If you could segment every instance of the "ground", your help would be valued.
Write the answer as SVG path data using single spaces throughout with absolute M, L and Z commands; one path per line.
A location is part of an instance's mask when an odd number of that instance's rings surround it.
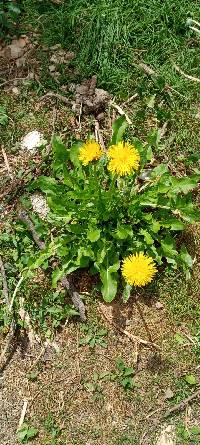
M 186 243 L 195 261 L 191 278 L 187 281 L 181 272 L 164 272 L 154 285 L 133 296 L 126 305 L 122 303 L 120 297 L 110 305 L 103 304 L 96 287 L 85 269 L 78 277 L 77 288 L 83 295 L 87 311 L 87 323 L 84 329 L 77 316 L 59 321 L 58 328 L 50 329 L 53 314 L 40 314 L 40 304 L 49 294 L 54 302 L 48 276 L 41 270 L 37 278 L 21 290 L 21 296 L 35 301 L 35 307 L 27 304 L 34 329 L 34 339 L 30 344 L 30 326 L 22 324 L 18 329 L 0 379 L 1 390 L 0 443 L 7 445 L 14 445 L 18 442 L 16 434 L 25 400 L 27 404 L 24 423 L 36 428 L 35 436 L 27 442 L 34 445 L 101 445 L 198 445 L 200 441 L 199 419 L 200 409 L 198 397 L 165 418 L 167 411 L 198 390 L 200 382 L 200 337 L 199 274 L 200 268 L 199 223 L 184 232 Z M 52 46 L 61 40 L 46 41 L 49 29 L 45 29 L 44 42 L 40 40 L 40 30 L 32 31 L 26 15 L 23 31 L 27 34 L 23 51 L 16 60 L 3 55 L 1 68 L 2 90 L 0 103 L 8 119 L 1 127 L 1 146 L 6 154 L 7 166 L 3 154 L 1 161 L 1 203 L 2 217 L 0 223 L 2 234 L 7 230 L 13 237 L 13 245 L 8 248 L 4 234 L 1 239 L 1 253 L 5 266 L 9 290 L 13 290 L 16 283 L 16 276 L 20 263 L 16 253 L 16 242 L 20 240 L 22 253 L 29 251 L 33 243 L 18 223 L 17 216 L 21 195 L 26 194 L 26 186 L 32 178 L 49 170 L 50 142 L 52 134 L 58 134 L 67 142 L 71 138 L 83 138 L 95 130 L 97 120 L 105 142 L 109 138 L 112 123 L 117 114 L 116 109 L 106 105 L 101 116 L 87 112 L 75 114 L 71 105 L 66 105 L 58 98 L 42 97 L 49 91 L 65 95 L 65 84 L 82 82 L 82 74 L 77 72 L 68 54 L 76 49 L 71 43 L 65 50 L 65 61 L 60 63 L 60 48 Z M 134 74 L 129 92 L 125 78 L 123 93 L 106 78 L 108 67 L 100 72 L 99 86 L 108 89 L 111 96 L 117 91 L 115 102 L 121 106 L 133 123 L 131 130 L 144 140 L 151 129 L 159 128 L 162 132 L 162 146 L 155 147 L 157 158 L 168 162 L 171 170 L 183 174 L 191 170 L 191 154 L 195 163 L 199 138 L 199 103 L 196 95 L 197 87 L 178 75 L 175 80 L 170 70 L 165 80 L 170 86 L 159 88 L 148 73 Z M 47 149 L 29 155 L 20 149 L 20 141 L 25 134 L 33 130 L 39 130 L 48 142 Z M 117 368 L 117 361 L 120 357 L 125 362 L 125 369 L 133 368 L 130 378 L 131 388 L 123 388 L 123 373 Z M 187 36 L 187 53 L 196 52 L 197 42 Z M 2 349 L 6 339 L 6 323 L 1 323 L 1 343 Z M 145 79 L 142 94 L 137 89 L 139 75 Z M 163 432 L 171 425 L 170 439 L 163 439 Z M 91 329 L 91 340 L 95 339 L 94 345 L 88 341 L 88 329 Z M 57 76 L 51 74 L 52 64 L 56 65 Z M 31 16 L 33 21 L 38 19 L 37 8 Z M 74 100 L 73 92 L 67 90 L 67 98 Z M 136 93 L 137 97 L 128 102 L 126 97 Z M 95 62 L 89 72 L 87 78 L 94 74 Z M 152 52 L 144 62 L 152 63 Z M 167 67 L 166 61 L 162 70 L 166 77 Z M 154 67 L 159 68 L 158 52 Z M 119 66 L 115 77 L 119 79 L 120 71 Z M 170 87 L 177 89 L 184 98 L 175 92 Z M 198 75 L 197 68 L 193 67 L 193 74 Z M 192 68 L 187 58 L 186 68 Z M 80 59 L 85 54 L 82 48 Z M 5 315 L 2 309 L 1 322 Z M 106 329 L 101 338 L 101 329 Z M 2 42 L 2 53 L 6 43 Z M 177 44 L 183 44 L 182 37 Z M 17 233 L 14 238 L 14 227 Z

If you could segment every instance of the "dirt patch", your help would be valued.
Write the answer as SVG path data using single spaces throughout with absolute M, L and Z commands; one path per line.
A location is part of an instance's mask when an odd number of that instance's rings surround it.
M 141 308 L 147 319 L 148 327 L 151 331 L 152 338 L 161 348 L 160 353 L 152 348 L 140 346 L 118 332 L 101 317 L 98 304 L 89 307 L 89 321 L 97 317 L 99 326 L 108 326 L 108 347 L 104 349 L 98 346 L 93 349 L 79 346 L 79 338 L 83 335 L 80 331 L 80 325 L 71 323 L 58 333 L 53 345 L 45 347 L 45 351 L 40 357 L 42 346 L 38 345 L 33 348 L 27 347 L 23 344 L 19 344 L 1 379 L 2 393 L 1 406 L 1 441 L 7 445 L 17 444 L 15 436 L 24 400 L 28 400 L 26 419 L 39 430 L 39 437 L 33 442 L 42 445 L 49 435 L 45 428 L 45 423 L 50 412 L 56 424 L 60 429 L 58 444 L 67 442 L 71 445 L 82 443 L 102 445 L 123 443 L 123 438 L 128 437 L 129 443 L 138 444 L 146 431 L 142 443 L 148 445 L 152 444 L 153 439 L 162 424 L 162 413 L 166 411 L 172 402 L 165 398 L 166 388 L 170 385 L 174 391 L 174 397 L 179 391 L 174 386 L 174 380 L 180 372 L 182 364 L 182 351 L 176 349 L 172 350 L 172 341 L 173 330 L 166 311 L 161 315 L 154 305 L 150 306 L 140 302 Z M 103 309 L 112 313 L 116 324 L 123 326 L 135 335 L 149 339 L 146 329 L 136 306 L 132 302 L 127 307 L 116 303 Z M 132 391 L 125 391 L 117 381 L 103 381 L 97 377 L 104 371 L 116 373 L 116 360 L 120 356 L 128 366 L 133 366 L 135 387 Z M 36 374 L 35 380 L 30 378 L 31 372 Z M 200 408 L 196 407 L 195 418 Z M 91 387 L 87 387 L 85 383 L 90 383 Z

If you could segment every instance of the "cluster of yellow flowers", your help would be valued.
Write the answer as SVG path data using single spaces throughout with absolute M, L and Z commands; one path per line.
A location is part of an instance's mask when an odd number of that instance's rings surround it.
M 140 287 L 150 283 L 153 279 L 157 271 L 155 264 L 152 258 L 140 251 L 139 253 L 133 254 L 123 260 L 122 267 L 122 274 L 125 280 L 128 284 Z M 127 142 L 120 142 L 108 148 L 107 155 L 109 160 L 108 165 L 108 170 L 120 176 L 128 175 L 139 168 L 140 156 L 138 151 L 134 146 Z M 79 157 L 84 166 L 88 165 L 92 161 L 100 159 L 104 153 L 100 145 L 95 140 L 89 140 L 80 148 Z
M 107 152 L 107 155 L 109 159 L 108 170 L 120 176 L 131 174 L 135 170 L 139 168 L 140 155 L 136 148 L 128 142 L 120 142 L 110 147 Z M 88 140 L 80 149 L 79 158 L 84 166 L 88 165 L 92 161 L 100 159 L 104 152 L 101 147 L 96 141 L 92 140 Z

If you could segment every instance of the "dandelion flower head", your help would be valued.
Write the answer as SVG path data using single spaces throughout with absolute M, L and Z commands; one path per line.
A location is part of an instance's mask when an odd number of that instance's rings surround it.
M 138 150 L 132 145 L 130 143 L 121 141 L 122 142 L 119 142 L 115 145 L 111 146 L 108 150 L 108 156 L 110 160 L 108 164 L 108 170 L 120 176 L 128 175 L 132 173 L 133 171 L 138 169 L 139 165 L 140 157 Z
M 157 271 L 155 264 L 152 258 L 142 252 L 138 252 L 140 253 L 133 254 L 128 257 L 124 259 L 122 266 L 122 274 L 126 282 L 130 285 L 134 285 L 139 287 L 144 286 L 152 281 Z
M 87 165 L 91 162 L 95 160 L 97 160 L 102 156 L 103 152 L 103 151 L 99 144 L 94 140 L 87 140 L 80 149 L 79 156 L 80 161 L 86 166 Z

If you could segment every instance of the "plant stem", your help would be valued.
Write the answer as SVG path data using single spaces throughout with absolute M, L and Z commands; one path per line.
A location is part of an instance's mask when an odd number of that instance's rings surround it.
M 21 285 L 21 284 L 23 281 L 25 277 L 23 276 L 22 275 L 18 282 L 13 293 L 13 295 L 10 303 L 9 310 L 11 312 L 17 292 Z

